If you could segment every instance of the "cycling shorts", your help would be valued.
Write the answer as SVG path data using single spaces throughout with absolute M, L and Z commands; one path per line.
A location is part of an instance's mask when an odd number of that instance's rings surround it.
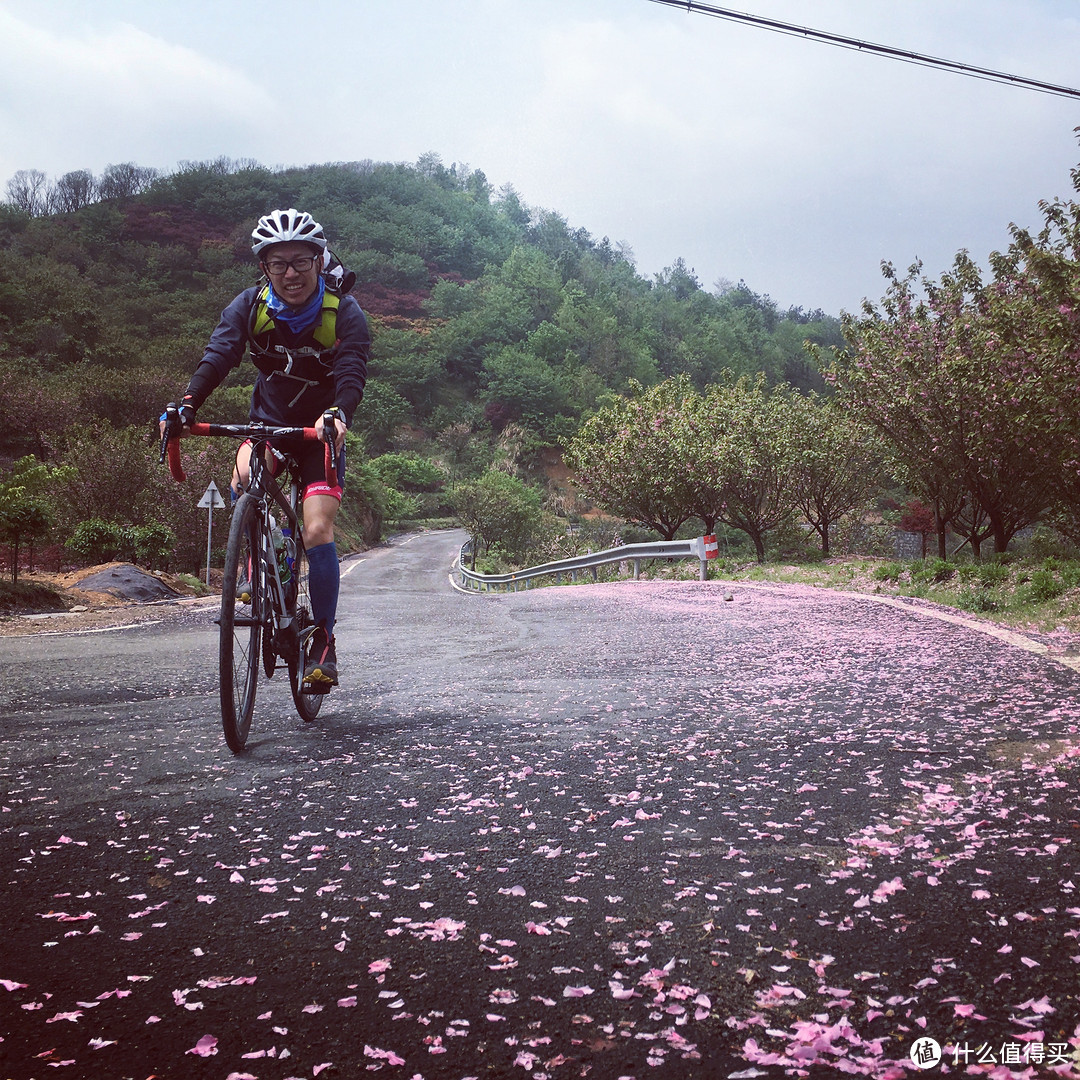
M 325 448 L 323 442 L 295 440 L 272 440 L 272 446 L 284 453 L 291 453 L 299 463 L 303 500 L 312 495 L 327 495 L 342 501 L 345 472 L 345 447 L 338 451 L 336 457 L 337 473 L 335 485 L 328 485 L 326 481 L 324 460 Z M 275 476 L 279 474 L 282 464 L 274 458 L 272 469 Z M 245 441 L 242 445 L 250 449 L 251 441 Z

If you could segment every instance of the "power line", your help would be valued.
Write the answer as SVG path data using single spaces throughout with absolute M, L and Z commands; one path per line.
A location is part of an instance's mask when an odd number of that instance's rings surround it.
M 1025 77 L 925 55 L 915 52 L 826 32 L 689 0 L 650 0 L 650 2 L 750 25 L 791 36 L 801 37 L 856 51 L 866 52 L 918 65 L 951 71 L 971 77 L 1014 86 L 1056 96 L 1080 99 L 1080 90 Z

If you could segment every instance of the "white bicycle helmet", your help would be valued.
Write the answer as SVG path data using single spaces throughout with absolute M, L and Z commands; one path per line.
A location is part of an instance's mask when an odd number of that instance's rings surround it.
M 289 208 L 282 210 L 275 210 L 259 219 L 257 226 L 252 232 L 252 251 L 257 256 L 272 245 L 293 241 L 309 243 L 325 251 L 328 243 L 320 224 L 308 213 Z

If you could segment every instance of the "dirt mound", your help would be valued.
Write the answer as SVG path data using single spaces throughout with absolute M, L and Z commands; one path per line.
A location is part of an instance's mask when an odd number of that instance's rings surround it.
M 104 593 L 124 601 L 131 601 L 143 603 L 160 600 L 175 599 L 181 595 L 158 577 L 131 564 L 114 564 L 83 577 L 77 586 L 80 591 Z
M 20 581 L 42 585 L 57 591 L 67 608 L 99 608 L 154 602 L 196 595 L 196 590 L 178 577 L 160 572 L 149 572 L 130 563 L 111 562 L 64 573 L 39 572 L 20 575 Z
M 47 632 L 79 632 L 160 619 L 165 612 L 195 611 L 200 591 L 178 577 L 157 572 L 150 573 L 129 563 L 109 563 L 66 573 L 39 572 L 21 575 L 17 586 L 0 587 L 0 637 Z M 211 595 L 206 600 L 212 604 L 216 599 Z

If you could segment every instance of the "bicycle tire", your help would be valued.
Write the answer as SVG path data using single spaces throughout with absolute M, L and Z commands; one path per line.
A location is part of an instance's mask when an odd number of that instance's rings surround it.
M 252 722 L 260 662 L 260 640 L 266 602 L 264 569 L 260 557 L 261 516 L 258 501 L 250 494 L 244 494 L 234 508 L 226 554 L 221 602 L 219 664 L 221 714 L 226 743 L 236 755 L 244 750 Z M 250 583 L 250 604 L 244 604 L 236 587 L 245 579 Z
M 301 644 L 297 655 L 291 658 L 288 665 L 290 685 L 295 706 L 298 713 L 305 722 L 311 722 L 316 718 L 325 695 L 316 693 L 304 693 L 302 685 L 304 653 L 303 645 L 304 631 L 312 625 L 311 605 L 308 587 L 309 566 L 302 538 L 298 536 L 293 571 L 293 582 L 296 590 L 290 593 L 291 609 Z
M 268 679 L 272 679 L 277 666 L 278 654 L 275 647 L 274 635 L 269 628 L 263 628 L 261 650 L 263 669 Z

